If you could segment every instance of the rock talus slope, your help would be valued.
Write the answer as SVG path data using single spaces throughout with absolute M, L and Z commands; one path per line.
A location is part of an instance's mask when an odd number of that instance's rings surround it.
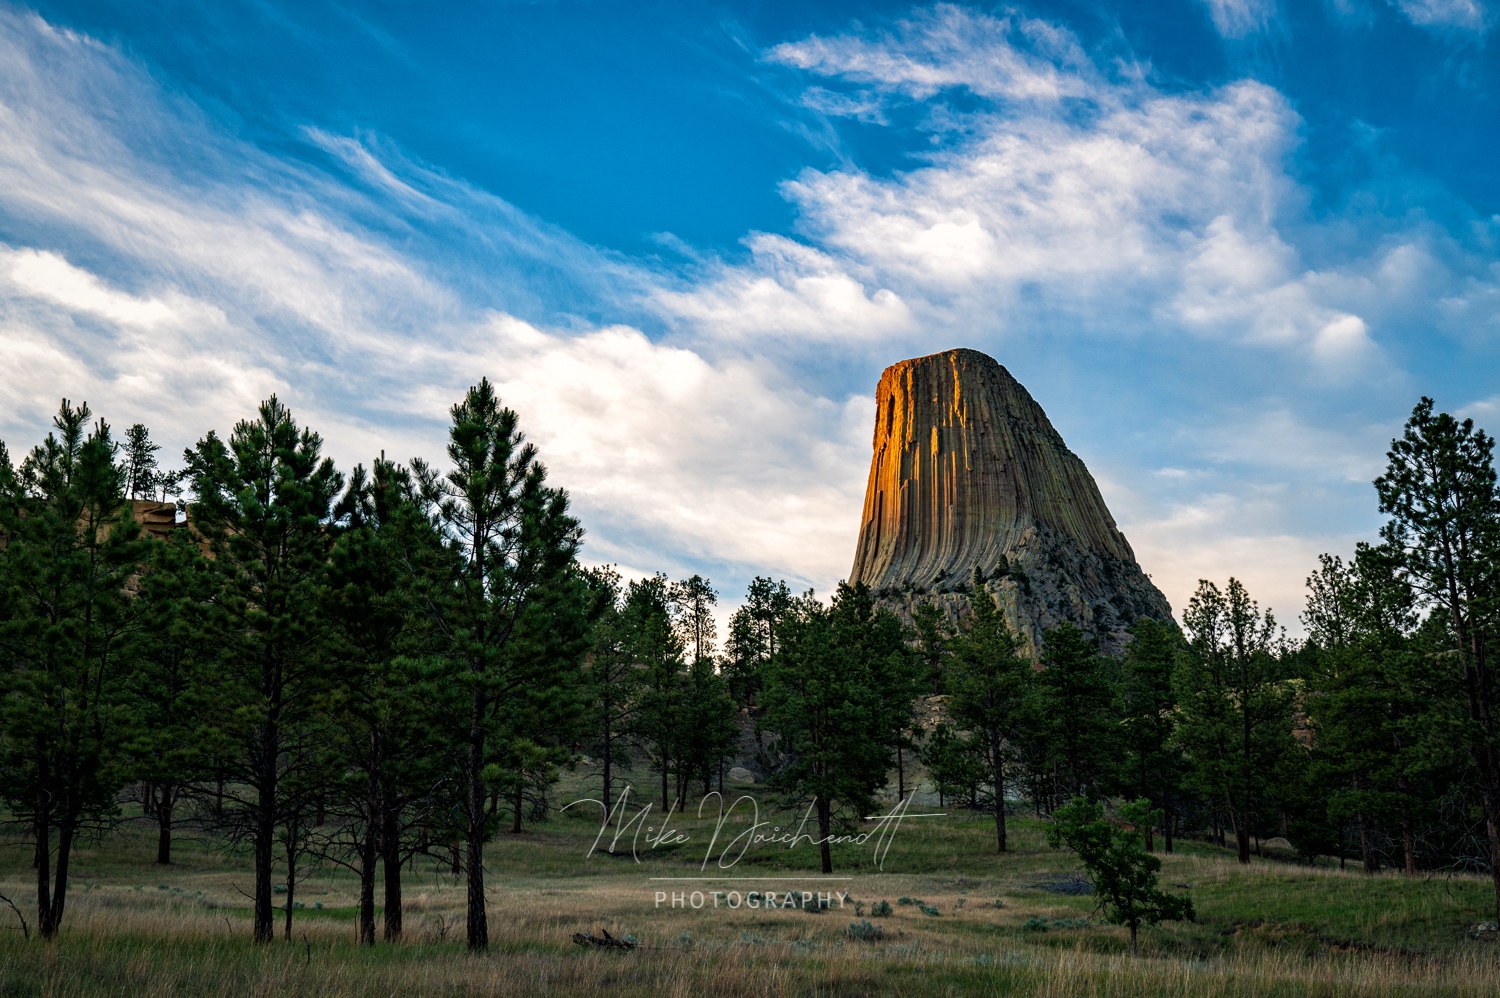
M 878 387 L 872 461 L 851 582 L 865 581 L 885 604 L 907 617 L 918 602 L 937 602 L 955 621 L 968 607 L 967 584 L 976 566 L 989 578 L 1009 622 L 1034 654 L 1045 630 L 1067 619 L 1097 638 L 1104 651 L 1118 651 L 1128 639 L 1126 630 L 1137 618 L 1172 619 L 1166 599 L 1142 571 L 1082 461 L 1068 449 L 1042 409 L 1004 367 L 983 353 L 960 349 L 900 362 L 885 370 Z

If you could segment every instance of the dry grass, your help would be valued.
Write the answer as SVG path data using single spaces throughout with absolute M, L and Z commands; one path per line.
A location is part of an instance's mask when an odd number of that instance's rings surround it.
M 1041 824 L 1016 822 L 1012 853 L 994 856 L 986 822 L 958 815 L 914 829 L 890 854 L 882 873 L 861 853 L 843 852 L 835 862 L 854 879 L 836 885 L 852 895 L 846 907 L 825 912 L 657 906 L 656 893 L 707 885 L 651 881 L 651 877 L 700 875 L 698 854 L 654 855 L 641 864 L 605 857 L 582 860 L 594 830 L 588 821 L 559 820 L 519 837 L 502 836 L 488 852 L 492 949 L 480 958 L 463 953 L 463 887 L 427 862 L 406 879 L 405 942 L 362 949 L 354 945 L 356 884 L 349 871 L 321 868 L 299 886 L 291 941 L 258 947 L 250 941 L 245 858 L 182 843 L 178 865 L 165 872 L 151 864 L 150 837 L 143 829 L 80 852 L 62 938 L 52 944 L 23 940 L 7 908 L 0 914 L 0 996 L 229 995 L 586 995 L 719 997 L 790 995 L 1169 995 L 1490 996 L 1500 992 L 1498 947 L 1468 941 L 1461 928 L 1481 917 L 1488 887 L 1478 879 L 1423 880 L 1258 861 L 1246 869 L 1221 850 L 1191 842 L 1167 861 L 1163 881 L 1192 883 L 1200 921 L 1142 932 L 1142 958 L 1130 959 L 1125 930 L 1100 924 L 1038 932 L 1022 928 L 1028 919 L 1092 920 L 1092 899 L 1048 894 L 1030 887 L 1042 873 L 1069 870 L 1069 856 L 1045 848 Z M 891 917 L 874 919 L 886 938 L 859 942 L 844 931 L 858 916 L 853 905 L 918 897 L 942 912 L 937 918 L 897 904 Z M 730 872 L 740 876 L 817 876 L 810 849 L 754 856 Z M 0 891 L 22 899 L 32 894 L 22 851 L 0 853 Z M 572 944 L 572 933 L 606 931 L 642 942 L 636 953 L 594 952 Z M 756 889 L 761 883 L 736 883 L 705 889 Z

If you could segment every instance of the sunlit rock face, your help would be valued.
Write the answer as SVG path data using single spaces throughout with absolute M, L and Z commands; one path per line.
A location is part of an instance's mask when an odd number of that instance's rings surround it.
M 1128 639 L 1126 629 L 1139 617 L 1170 620 L 1170 606 L 1141 569 L 1082 461 L 1069 450 L 1038 404 L 1001 364 L 978 351 L 960 349 L 900 362 L 885 370 L 878 387 L 872 461 L 851 582 L 864 581 L 894 610 L 906 617 L 918 602 L 937 602 L 956 621 L 968 607 L 967 585 L 976 566 L 988 577 L 1008 620 L 1033 653 L 1041 647 L 1043 631 L 1067 619 L 1097 638 L 1103 651 L 1117 652 Z

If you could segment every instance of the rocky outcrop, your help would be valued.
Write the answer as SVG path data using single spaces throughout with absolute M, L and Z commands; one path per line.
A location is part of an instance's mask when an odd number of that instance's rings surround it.
M 1069 450 L 1038 404 L 1002 365 L 978 351 L 960 349 L 900 362 L 885 370 L 878 387 L 872 462 L 851 582 L 866 582 L 888 607 L 907 617 L 919 602 L 937 603 L 956 621 L 968 609 L 970 575 L 976 568 L 988 578 L 1009 623 L 1033 652 L 1040 648 L 1045 630 L 1067 619 L 1096 637 L 1105 651 L 1118 651 L 1128 639 L 1126 629 L 1139 617 L 1170 620 L 1170 606 L 1141 569 L 1082 461 Z

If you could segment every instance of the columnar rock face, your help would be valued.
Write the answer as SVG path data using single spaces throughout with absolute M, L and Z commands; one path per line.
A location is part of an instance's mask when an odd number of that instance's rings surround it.
M 1140 617 L 1170 620 L 1170 606 L 1142 571 L 1082 461 L 1069 450 L 1040 407 L 1003 366 L 980 352 L 962 349 L 904 361 L 885 370 L 878 387 L 873 456 L 851 582 L 864 581 L 898 612 L 908 615 L 916 602 L 937 602 L 956 619 L 967 608 L 966 586 L 975 567 L 989 577 L 1008 620 L 1034 653 L 1040 647 L 1043 631 L 1067 619 L 1097 637 L 1105 650 L 1118 650 L 1128 638 L 1125 629 Z

